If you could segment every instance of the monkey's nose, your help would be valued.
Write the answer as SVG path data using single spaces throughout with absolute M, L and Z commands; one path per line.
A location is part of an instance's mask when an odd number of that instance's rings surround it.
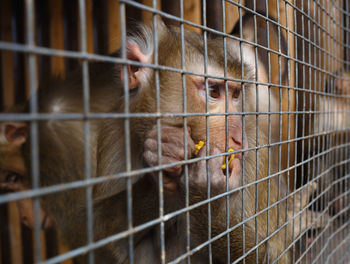
M 228 140 L 229 140 L 228 145 L 236 150 L 238 150 L 242 148 L 242 129 L 240 125 L 238 125 L 230 129 Z
M 242 135 L 240 138 L 234 137 L 232 137 L 232 139 L 235 145 L 234 147 L 236 148 L 233 148 L 237 150 L 242 148 Z
M 240 132 L 240 135 L 235 135 L 230 137 L 228 143 L 228 145 L 229 147 L 235 149 L 233 150 L 238 150 L 242 149 L 242 135 Z

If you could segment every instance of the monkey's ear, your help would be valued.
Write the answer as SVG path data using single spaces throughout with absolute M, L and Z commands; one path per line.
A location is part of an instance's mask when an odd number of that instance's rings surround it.
M 23 144 L 27 141 L 28 135 L 28 127 L 27 123 L 17 122 L 5 123 L 4 126 L 4 134 L 6 139 L 8 143 L 15 146 L 19 146 Z
M 143 84 L 142 82 L 146 81 L 147 79 L 145 75 L 148 73 L 145 71 L 144 67 L 140 67 L 131 65 L 127 65 L 127 69 L 128 85 L 130 90 L 135 89 L 137 88 Z M 130 60 L 136 61 L 142 63 L 150 63 L 150 57 L 143 54 L 138 44 L 132 42 L 127 44 L 127 59 Z M 124 84 L 124 77 L 123 66 L 121 66 L 120 69 L 120 77 L 123 84 Z

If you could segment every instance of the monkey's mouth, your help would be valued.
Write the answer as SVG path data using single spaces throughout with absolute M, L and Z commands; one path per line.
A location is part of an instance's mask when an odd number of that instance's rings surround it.
M 226 172 L 224 172 L 225 177 L 228 178 L 230 189 L 236 188 L 240 186 L 241 178 L 242 174 L 242 170 L 241 159 L 236 158 L 232 160 L 229 165 L 229 171 L 226 175 Z
M 239 173 L 241 169 L 240 168 L 241 163 L 242 159 L 243 156 L 241 152 L 236 154 L 231 154 L 234 155 L 234 159 L 233 157 L 231 161 L 229 158 L 228 163 L 228 168 L 229 174 L 230 176 L 234 174 Z M 226 171 L 226 167 L 225 165 L 224 172 L 225 173 Z M 224 159 L 224 163 L 226 166 L 226 159 L 225 161 Z

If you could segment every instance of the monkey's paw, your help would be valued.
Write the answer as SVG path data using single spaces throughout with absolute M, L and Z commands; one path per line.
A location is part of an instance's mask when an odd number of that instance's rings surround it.
M 167 126 L 161 126 L 161 165 L 175 163 L 184 160 L 185 155 L 184 138 L 184 129 L 182 128 Z M 146 139 L 144 145 L 144 152 L 143 156 L 145 161 L 147 165 L 151 167 L 159 165 L 158 160 L 157 128 L 156 126 L 146 134 Z M 163 181 L 164 189 L 167 191 L 173 192 L 177 190 L 179 177 L 182 175 L 182 165 L 174 165 L 163 170 Z M 186 134 L 187 140 L 187 158 L 189 159 L 195 150 L 195 145 L 190 135 L 190 130 L 189 128 Z M 155 179 L 158 179 L 157 174 L 158 173 L 154 173 Z

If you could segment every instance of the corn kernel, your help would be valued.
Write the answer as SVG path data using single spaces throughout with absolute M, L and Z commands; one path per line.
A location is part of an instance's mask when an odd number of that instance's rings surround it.
M 195 145 L 195 149 L 196 149 L 194 153 L 196 155 L 198 155 L 199 150 L 204 146 L 204 142 L 203 141 L 199 141 L 198 144 Z
M 230 163 L 234 158 L 235 157 L 233 153 L 232 155 L 231 153 L 228 163 L 229 165 Z M 226 168 L 226 162 L 224 159 L 224 162 L 221 168 L 221 169 L 225 170 Z M 230 148 L 229 147 L 228 152 L 231 152 L 235 150 L 231 148 Z

